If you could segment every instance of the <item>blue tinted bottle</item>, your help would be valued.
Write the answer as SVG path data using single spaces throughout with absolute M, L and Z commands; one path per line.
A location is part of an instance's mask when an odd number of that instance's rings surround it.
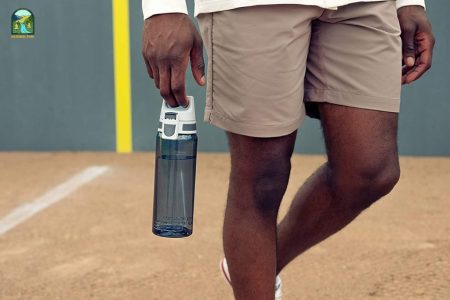
M 156 152 L 153 213 L 153 233 L 159 236 L 172 238 L 188 236 L 192 234 L 193 226 L 194 197 L 195 189 L 196 160 L 197 146 L 197 136 L 194 101 L 193 97 L 189 97 L 189 107 L 170 107 L 163 101 L 160 117 L 158 132 L 156 138 Z

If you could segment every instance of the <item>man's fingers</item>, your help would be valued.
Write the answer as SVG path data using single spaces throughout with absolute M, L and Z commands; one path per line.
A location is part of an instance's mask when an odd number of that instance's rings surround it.
M 416 36 L 416 43 L 418 51 L 418 56 L 416 64 L 413 68 L 409 68 L 402 78 L 403 83 L 410 83 L 416 80 L 422 76 L 425 72 L 431 68 L 432 62 L 432 53 L 434 45 L 434 39 L 431 33 L 420 32 Z
M 421 32 L 417 34 L 416 39 L 417 47 L 420 55 L 419 55 L 421 63 L 425 65 L 427 71 L 431 67 L 432 63 L 432 54 L 434 46 L 434 38 L 431 33 Z
M 415 63 L 416 54 L 415 39 L 415 35 L 417 27 L 416 23 L 411 22 L 407 22 L 409 23 L 405 23 L 401 24 L 401 28 L 402 32 L 401 36 L 402 42 L 403 61 L 406 66 L 409 67 L 413 67 Z
M 186 69 L 188 64 L 189 57 L 187 55 L 184 60 L 178 59 L 173 60 L 173 62 L 168 62 L 165 60 L 157 66 L 146 60 L 145 61 L 148 73 L 154 79 L 155 85 L 160 91 L 161 95 L 169 106 L 173 107 L 182 106 L 186 107 L 189 103 L 188 99 L 186 95 L 185 80 Z
M 159 77 L 160 75 L 159 86 L 160 94 L 169 106 L 174 107 L 178 106 L 178 104 L 175 99 L 172 93 L 171 88 L 171 77 L 170 70 L 169 68 L 165 66 L 161 66 L 159 69 Z
M 154 79 L 154 74 L 152 73 L 154 73 L 151 67 L 149 62 L 148 62 L 146 58 L 144 58 L 144 61 L 146 66 L 147 72 L 150 78 Z
M 172 88 L 172 93 L 174 96 L 177 103 L 177 105 L 185 107 L 189 104 L 186 94 L 185 84 L 184 79 L 184 75 L 182 80 L 179 75 L 180 72 L 178 72 L 173 69 L 170 71 L 172 72 L 171 76 L 172 82 L 171 80 Z
M 192 72 L 195 79 L 198 84 L 202 86 L 206 84 L 205 75 L 205 65 L 203 55 L 203 43 L 201 38 L 199 34 L 197 33 L 194 38 L 194 44 L 192 48 L 190 53 L 191 65 Z
M 416 80 L 422 76 L 426 71 L 430 69 L 431 65 L 431 57 L 430 55 L 423 52 L 421 56 L 417 59 L 417 65 L 414 67 L 408 70 L 402 77 L 402 83 L 407 84 L 408 84 Z M 430 51 L 425 51 L 428 52 Z
M 160 77 L 159 70 L 156 66 L 152 65 L 151 66 L 153 72 L 154 78 L 154 82 L 157 89 L 160 89 Z
M 412 68 L 405 66 L 403 66 L 402 69 L 402 76 L 403 76 L 409 72 Z
M 425 71 L 424 65 L 419 62 L 418 62 L 417 66 L 407 69 L 409 70 L 405 72 L 402 77 L 402 84 L 408 84 L 419 78 L 426 70 Z
M 186 57 L 182 63 L 178 63 L 172 66 L 171 71 L 171 90 L 173 94 L 178 105 L 185 107 L 189 104 L 186 94 L 185 82 L 185 78 L 186 70 L 188 62 L 189 57 Z

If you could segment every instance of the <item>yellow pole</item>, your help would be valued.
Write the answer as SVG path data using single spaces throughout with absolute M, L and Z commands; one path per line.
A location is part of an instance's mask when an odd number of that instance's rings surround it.
M 116 138 L 116 151 L 120 153 L 129 153 L 133 151 L 132 140 L 132 124 L 131 101 L 130 63 L 129 21 L 129 0 L 112 0 L 113 12 L 113 38 L 114 60 L 115 95 Z

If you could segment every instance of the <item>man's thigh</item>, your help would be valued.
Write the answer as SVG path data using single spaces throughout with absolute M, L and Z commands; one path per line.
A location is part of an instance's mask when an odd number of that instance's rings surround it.
M 377 176 L 381 174 L 389 168 L 398 169 L 397 133 L 398 113 L 355 108 L 339 105 L 326 103 L 320 103 L 319 107 L 324 135 L 330 167 L 339 176 L 350 178 L 364 177 L 369 179 L 373 176 Z

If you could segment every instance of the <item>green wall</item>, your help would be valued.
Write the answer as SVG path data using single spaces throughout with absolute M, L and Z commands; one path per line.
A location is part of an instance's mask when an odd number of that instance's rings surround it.
M 0 0 L 0 150 L 115 150 L 115 125 L 111 1 L 65 0 L 22 0 Z M 437 38 L 433 69 L 418 82 L 404 88 L 400 118 L 399 146 L 401 154 L 414 155 L 450 155 L 450 117 L 450 82 L 449 75 L 450 63 L 447 57 L 450 52 L 450 23 L 446 14 L 450 9 L 450 1 L 428 1 L 427 9 Z M 148 78 L 141 58 L 140 47 L 143 21 L 140 0 L 130 1 L 130 26 L 133 128 L 133 142 L 135 151 L 153 150 L 155 132 L 161 103 L 159 93 Z M 227 151 L 227 144 L 223 132 L 203 122 L 204 90 L 196 86 L 189 70 L 187 76 L 188 92 L 196 98 L 199 138 L 199 150 L 204 151 Z M 36 35 L 34 39 L 11 39 L 9 23 L 12 12 L 19 7 L 27 7 L 34 13 L 36 21 Z M 323 153 L 323 143 L 319 122 L 308 119 L 299 132 L 296 151 L 306 153 Z M 192 12 L 192 1 L 188 1 Z

